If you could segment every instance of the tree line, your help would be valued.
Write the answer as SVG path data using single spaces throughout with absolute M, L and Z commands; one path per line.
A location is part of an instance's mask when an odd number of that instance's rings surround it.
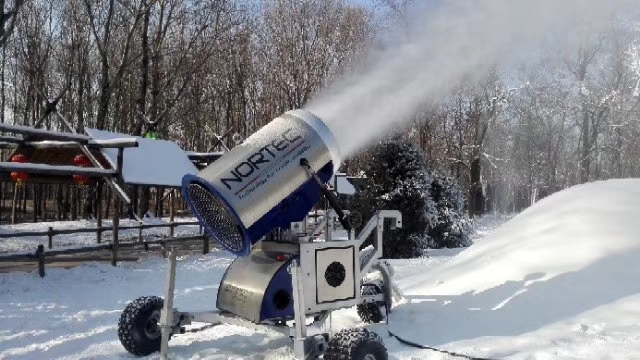
M 375 40 L 405 12 L 411 1 L 380 0 L 369 3 L 343 0 L 1 0 L 0 7 L 6 12 L 1 24 L 0 121 L 32 126 L 46 113 L 45 102 L 62 94 L 57 110 L 79 133 L 88 127 L 142 136 L 152 131 L 192 151 L 214 151 L 220 146 L 215 135 L 227 134 L 223 145 L 230 148 L 283 112 L 303 106 L 318 91 L 345 72 L 358 67 L 358 54 L 377 44 Z M 638 176 L 640 145 L 638 141 L 639 123 L 640 49 L 634 27 L 628 24 L 612 24 L 611 31 L 576 53 L 549 56 L 538 63 L 507 70 L 499 65 L 480 82 L 460 84 L 457 91 L 417 109 L 404 136 L 424 150 L 428 158 L 451 174 L 466 190 L 469 213 L 478 214 L 491 210 L 518 211 L 542 197 L 572 185 L 600 179 Z M 25 200 L 41 190 L 43 200 L 79 196 L 72 188 L 48 186 L 48 190 L 28 189 L 17 195 Z M 149 211 L 150 189 L 131 189 L 140 215 Z M 357 175 L 369 155 L 364 151 L 346 162 L 345 171 Z M 13 185 L 2 185 L 2 201 L 16 197 Z M 43 123 L 47 129 L 64 130 L 51 115 Z M 9 152 L 4 150 L 1 157 L 6 162 Z

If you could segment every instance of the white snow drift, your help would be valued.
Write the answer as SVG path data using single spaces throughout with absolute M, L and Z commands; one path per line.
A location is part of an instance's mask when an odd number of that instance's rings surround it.
M 418 273 L 400 279 L 400 284 L 410 299 L 410 304 L 400 306 L 392 318 L 392 329 L 413 341 L 460 351 L 468 350 L 477 356 L 527 358 L 534 355 L 541 359 L 550 358 L 618 359 L 640 357 L 640 346 L 636 340 L 640 334 L 640 196 L 640 180 L 617 180 L 577 186 L 544 199 L 495 231 L 444 265 L 428 273 Z M 419 327 L 421 331 L 404 330 Z

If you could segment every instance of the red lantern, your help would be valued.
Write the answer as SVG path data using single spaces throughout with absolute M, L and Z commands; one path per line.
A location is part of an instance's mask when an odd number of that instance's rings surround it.
M 74 157 L 73 161 L 76 166 L 83 167 L 89 167 L 92 165 L 90 160 L 86 155 L 82 154 L 81 154 Z
M 28 158 L 25 155 L 21 154 L 16 154 L 12 156 L 11 161 L 13 162 L 20 163 L 24 163 L 28 162 Z
M 73 180 L 76 184 L 80 185 L 84 185 L 90 182 L 90 177 L 86 175 L 80 175 L 77 174 L 73 175 Z
M 17 182 L 18 185 L 21 185 L 27 181 L 29 177 L 28 173 L 16 171 L 10 174 L 13 181 Z M 24 163 L 28 162 L 28 158 L 25 155 L 21 154 L 16 154 L 11 157 L 11 161 L 17 163 Z
M 73 162 L 76 166 L 81 167 L 91 167 L 92 164 L 89 158 L 85 154 L 81 154 L 74 157 Z M 84 175 L 75 174 L 71 177 L 73 177 L 73 182 L 79 185 L 84 185 L 90 182 L 91 180 L 90 176 Z
M 11 176 L 12 180 L 16 182 L 20 185 L 21 185 L 27 181 L 29 177 L 30 176 L 26 173 L 22 172 L 11 172 Z

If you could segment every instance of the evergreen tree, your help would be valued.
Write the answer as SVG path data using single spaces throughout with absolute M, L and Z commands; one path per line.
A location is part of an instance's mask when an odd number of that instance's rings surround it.
M 465 211 L 465 196 L 463 191 L 453 178 L 436 171 L 433 175 L 433 181 L 431 184 L 431 197 L 436 204 L 437 212 L 437 221 L 431 224 L 428 232 L 430 239 L 428 244 L 430 248 L 453 248 L 471 246 L 470 234 L 472 229 L 472 224 Z
M 349 208 L 360 213 L 365 221 L 371 217 L 376 210 L 382 209 L 399 210 L 403 217 L 403 228 L 391 230 L 386 225 L 384 231 L 383 256 L 387 258 L 411 258 L 421 256 L 425 248 L 461 247 L 470 245 L 471 223 L 464 210 L 465 200 L 463 191 L 452 178 L 433 170 L 428 164 L 421 150 L 399 138 L 395 137 L 381 142 L 370 150 L 371 158 L 366 164 L 362 174 L 367 177 L 357 187 L 357 192 L 350 202 Z
M 437 212 L 436 205 L 428 194 L 433 179 L 428 174 L 426 161 L 423 152 L 398 138 L 381 142 L 371 150 L 372 157 L 363 170 L 366 179 L 360 187 L 351 202 L 350 209 L 358 211 L 365 221 L 371 217 L 376 210 L 381 209 L 399 210 L 403 216 L 403 228 L 391 231 L 385 225 L 383 248 L 383 256 L 387 258 L 410 258 L 420 256 L 430 241 L 427 232 L 429 225 L 437 221 Z

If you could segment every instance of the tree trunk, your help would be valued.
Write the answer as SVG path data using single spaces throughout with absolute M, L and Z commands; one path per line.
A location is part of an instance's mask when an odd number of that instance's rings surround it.
M 585 108 L 583 111 L 583 119 L 581 132 L 582 146 L 581 152 L 580 171 L 580 183 L 585 183 L 589 181 L 590 165 L 590 149 L 591 145 L 590 140 L 590 133 L 589 129 L 590 125 L 590 117 L 588 112 Z
M 47 209 L 47 200 L 49 199 L 50 191 L 50 186 L 46 184 L 44 194 L 42 201 L 42 209 L 41 216 L 43 221 L 45 222 L 48 220 Z
M 95 189 L 94 185 L 85 185 L 80 187 L 81 196 L 82 202 L 82 218 L 86 219 L 90 219 L 94 215 L 93 204 L 94 193 Z
M 71 220 L 76 222 L 78 213 L 77 198 L 77 192 L 75 186 L 71 186 L 69 189 L 69 200 L 70 202 Z
M 60 221 L 64 219 L 64 210 L 63 185 L 59 184 L 58 184 L 56 188 L 56 219 Z
M 96 128 L 102 130 L 105 128 L 109 107 L 112 90 L 109 67 L 109 60 L 106 52 L 111 36 L 111 22 L 114 10 L 114 0 L 109 0 L 109 4 L 107 16 L 107 21 L 105 22 L 104 33 L 104 37 L 101 46 L 101 68 L 100 91 L 100 96 L 96 121 Z M 95 40 L 99 42 L 101 40 L 97 39 Z
M 148 186 L 141 186 L 140 189 L 140 196 L 138 206 L 138 215 L 141 219 L 149 210 L 149 204 L 151 196 L 150 195 L 150 187 Z
M 137 126 L 133 135 L 144 136 L 146 129 L 146 110 L 147 94 L 149 79 L 150 53 L 148 34 L 151 8 L 147 8 L 143 17 L 143 21 L 141 41 L 142 55 L 140 66 L 140 70 L 141 74 L 140 78 L 139 93 L 137 103 L 137 109 L 139 114 L 140 114 Z M 150 193 L 150 188 L 147 186 L 143 186 L 139 188 L 140 192 L 140 196 L 138 200 L 137 207 L 138 216 L 142 219 L 149 209 Z
M 21 189 L 22 211 L 21 221 L 23 222 L 26 221 L 27 205 L 27 188 L 26 184 L 24 184 L 20 187 Z
M 127 205 L 126 209 L 128 218 L 132 219 L 136 217 L 133 215 L 137 212 L 138 208 L 139 191 L 139 187 L 135 185 L 134 185 L 130 187 L 131 191 L 131 203 Z
M 13 198 L 11 212 L 11 224 L 15 224 L 16 222 L 17 203 L 18 199 L 18 193 L 19 187 L 17 183 L 14 184 L 13 194 Z
M 164 210 L 163 203 L 164 188 L 163 187 L 159 187 L 158 189 L 157 187 L 156 208 L 156 216 L 162 219 Z
M 470 175 L 469 208 L 469 215 L 472 216 L 477 215 L 481 215 L 484 210 L 484 206 L 485 198 L 483 191 L 481 176 L 481 158 L 476 158 L 471 162 Z
M 106 119 L 108 112 L 109 105 L 111 94 L 111 90 L 109 76 L 109 70 L 108 59 L 102 59 L 101 72 L 102 76 L 101 85 L 101 89 L 100 100 L 98 106 L 98 112 L 96 120 L 96 128 L 100 130 L 105 128 Z
M 38 219 L 39 207 L 39 200 L 40 202 L 39 195 L 39 188 L 36 184 L 32 184 L 32 192 L 33 216 L 33 223 L 37 223 Z
M 0 107 L 0 123 L 5 123 L 5 108 L 6 104 L 5 83 L 5 76 L 6 54 L 6 47 L 2 46 L 2 61 L 0 75 L 1 90 L 0 101 L 1 102 Z

